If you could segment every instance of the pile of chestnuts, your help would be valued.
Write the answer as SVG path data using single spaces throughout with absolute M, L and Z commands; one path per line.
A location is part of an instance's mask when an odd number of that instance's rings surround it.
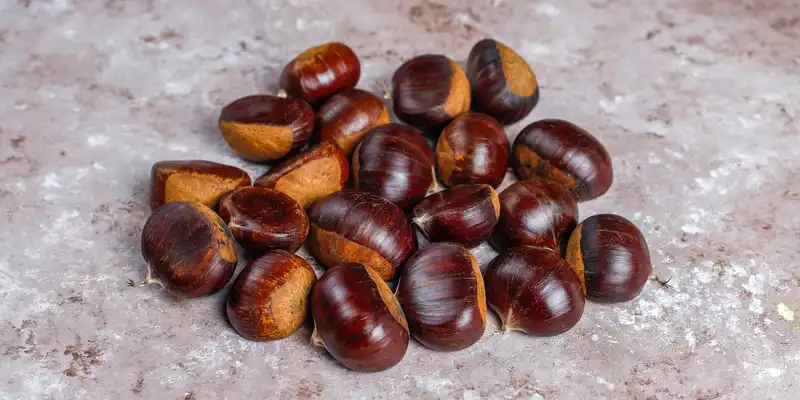
M 345 367 L 362 372 L 387 370 L 403 360 L 411 336 L 424 346 L 437 351 L 457 351 L 475 344 L 485 333 L 488 308 L 498 315 L 504 331 L 514 330 L 535 336 L 554 336 L 570 330 L 582 317 L 586 299 L 604 303 L 629 301 L 639 294 L 653 270 L 646 241 L 635 225 L 618 215 L 602 214 L 579 220 L 577 203 L 600 197 L 612 186 L 612 161 L 605 147 L 587 131 L 565 120 L 545 119 L 529 124 L 511 144 L 504 128 L 527 117 L 539 101 L 539 87 L 533 69 L 513 49 L 487 38 L 475 44 L 464 67 L 445 55 L 421 55 L 404 62 L 393 75 L 391 92 L 384 98 L 356 87 L 362 72 L 356 53 L 343 43 L 327 43 L 306 50 L 286 65 L 281 75 L 279 95 L 259 94 L 237 99 L 221 109 L 218 128 L 234 153 L 251 162 L 274 162 L 272 167 L 255 181 L 240 168 L 202 160 L 160 161 L 152 166 L 151 213 L 143 229 L 141 249 L 149 270 L 145 280 L 130 285 L 158 284 L 177 297 L 197 297 L 215 294 L 233 280 L 227 299 L 227 316 L 233 329 L 249 340 L 278 340 L 293 334 L 311 316 L 314 326 L 311 342 L 324 348 Z M 499 252 L 483 273 L 470 249 L 487 241 Z M 326 270 L 319 278 L 307 260 L 293 254 L 304 245 Z M 510 167 L 520 180 L 497 193 Z M 234 280 L 240 254 L 251 260 Z M 420 247 L 416 231 L 432 243 Z M 392 121 L 389 106 L 399 120 Z

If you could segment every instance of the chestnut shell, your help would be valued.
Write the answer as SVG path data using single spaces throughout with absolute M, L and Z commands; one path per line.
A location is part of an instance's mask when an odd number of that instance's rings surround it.
M 391 122 L 387 107 L 380 98 L 369 92 L 354 88 L 335 94 L 320 107 L 317 114 L 316 129 L 320 140 L 326 140 L 336 143 L 346 154 L 351 154 L 366 134 L 373 128 Z
M 243 170 L 233 166 L 202 160 L 165 160 L 154 163 L 151 169 L 151 209 L 155 210 L 166 203 L 174 201 L 197 201 L 212 209 L 217 207 L 219 201 L 223 195 L 237 188 L 250 185 L 252 178 Z
M 455 242 L 470 247 L 475 247 L 489 238 L 499 219 L 500 213 L 500 202 L 498 194 L 490 185 L 485 184 L 475 185 L 460 185 L 447 190 L 435 193 L 427 197 L 414 207 L 412 221 L 431 242 Z
M 345 44 L 337 42 L 330 42 L 309 48 L 298 55 L 285 66 L 280 76 L 280 86 L 291 96 L 296 97 L 312 104 L 318 103 L 340 91 L 356 86 L 360 78 L 361 70 L 360 62 L 354 51 Z
M 507 172 L 510 147 L 504 128 L 493 118 L 486 114 L 474 113 L 463 113 L 454 119 L 442 132 L 438 139 L 436 150 L 438 173 L 439 177 L 445 185 L 452 186 L 462 184 L 488 184 L 494 187 L 498 187 L 504 179 Z

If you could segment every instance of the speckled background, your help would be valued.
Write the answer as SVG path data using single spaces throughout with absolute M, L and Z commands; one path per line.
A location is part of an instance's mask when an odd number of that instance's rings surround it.
M 565 0 L 548 2 L 519 0 L 302 1 L 0 0 L 0 398 L 18 399 L 464 398 L 591 399 L 793 399 L 800 389 L 800 245 L 800 96 L 800 3 L 794 0 Z M 507 130 L 512 139 L 525 124 L 543 117 L 567 118 L 598 135 L 613 155 L 616 182 L 606 197 L 580 205 L 582 217 L 612 211 L 632 219 L 647 235 L 657 275 L 671 279 L 669 289 L 652 280 L 638 299 L 622 305 L 588 305 L 582 321 L 569 333 L 548 340 L 498 332 L 497 318 L 491 318 L 485 337 L 468 351 L 435 354 L 412 342 L 405 359 L 395 369 L 375 374 L 351 373 L 309 342 L 309 327 L 278 343 L 243 341 L 226 323 L 222 314 L 223 294 L 197 301 L 175 301 L 157 288 L 126 288 L 125 280 L 144 276 L 138 237 L 148 213 L 148 169 L 156 160 L 201 158 L 241 166 L 257 177 L 265 168 L 240 161 L 231 153 L 214 126 L 221 106 L 242 95 L 276 91 L 278 73 L 286 61 L 305 48 L 332 39 L 346 41 L 364 62 L 360 87 L 376 91 L 405 58 L 427 52 L 441 52 L 463 61 L 473 43 L 488 35 L 504 40 L 531 62 L 542 84 L 542 101 L 531 117 Z M 475 253 L 483 266 L 496 254 L 485 245 Z

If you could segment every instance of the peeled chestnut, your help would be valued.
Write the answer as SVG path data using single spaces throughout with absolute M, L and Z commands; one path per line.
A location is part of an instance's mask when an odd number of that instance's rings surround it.
M 500 201 L 496 192 L 489 184 L 477 184 L 473 185 L 461 185 L 430 195 L 413 208 L 413 222 L 427 238 L 433 242 L 451 241 L 470 247 L 476 246 L 489 238 L 500 216 Z
M 501 206 L 500 219 L 490 239 L 491 243 L 498 251 L 517 246 L 542 246 L 550 248 L 564 250 L 571 234 L 577 223 L 578 209 L 575 201 L 567 190 L 553 182 L 541 179 L 532 179 L 516 182 L 505 189 L 499 196 Z
M 491 39 L 484 39 L 475 44 L 468 57 L 467 66 L 467 74 L 472 91 L 473 110 L 486 113 L 494 117 L 501 123 L 505 125 L 511 124 L 524 118 L 531 112 L 538 102 L 539 98 L 539 90 L 536 77 L 529 64 L 516 52 L 501 42 Z
M 153 211 L 168 202 L 179 201 L 195 201 L 203 204 L 211 208 L 216 208 L 221 196 L 239 187 L 251 185 L 251 178 L 245 171 L 233 166 L 202 160 L 176 160 L 174 161 L 159 161 L 152 165 L 151 172 L 151 207 Z
M 312 295 L 312 311 L 315 327 L 311 342 L 325 347 L 334 358 L 348 368 L 360 372 L 376 372 L 386 370 L 398 364 L 405 355 L 409 340 L 408 326 L 403 311 L 388 285 L 371 269 L 356 263 L 346 263 L 333 267 L 325 272 L 314 287 Z
M 500 317 L 504 331 L 518 330 L 534 336 L 554 336 L 564 333 L 577 324 L 583 313 L 585 302 L 579 279 L 567 263 L 553 249 L 529 246 L 522 246 L 509 249 L 496 257 L 489 265 L 485 274 L 486 293 L 488 305 Z
M 432 243 L 422 248 L 409 259 L 404 266 L 398 286 L 397 295 L 407 320 L 410 331 L 414 338 L 427 347 L 435 350 L 448 351 L 462 350 L 476 343 L 483 335 L 486 324 L 486 302 L 483 278 L 478 263 L 467 248 L 455 243 Z
M 349 163 L 344 152 L 331 142 L 324 141 L 282 162 L 257 179 L 253 185 L 276 189 L 287 194 L 305 208 L 318 199 L 346 187 L 350 173 Z
M 289 336 L 301 326 L 307 316 L 308 308 L 307 300 L 316 280 L 316 275 L 307 261 L 300 257 L 282 250 L 276 250 L 265 254 L 249 263 L 236 279 L 227 298 L 226 311 L 231 324 L 240 335 L 251 340 L 278 340 Z
M 437 163 L 439 177 L 446 185 L 451 186 L 462 184 L 488 184 L 494 187 L 498 187 L 504 179 L 508 165 L 509 143 L 503 127 L 494 119 L 486 114 L 472 113 L 464 113 L 455 118 L 443 131 L 439 137 L 436 149 Z
M 224 138 L 233 151 L 243 158 L 252 161 L 259 162 L 280 159 L 291 151 L 303 145 L 311 138 L 314 128 L 314 114 L 311 106 L 302 100 L 268 95 L 254 95 L 241 98 L 229 104 L 223 108 L 219 119 L 219 128 Z
M 316 129 L 321 140 L 327 140 L 335 143 L 347 154 L 351 153 L 366 134 L 373 128 L 390 122 L 388 110 L 382 100 L 372 93 L 358 89 L 349 89 L 334 95 L 321 106 L 317 114 Z
M 512 166 L 520 179 L 529 179 L 536 176 L 551 180 L 567 188 L 578 201 L 591 200 L 604 194 L 611 186 L 613 178 L 611 158 L 602 144 L 593 136 L 581 128 L 569 122 L 555 119 L 547 119 L 535 122 L 522 130 L 514 142 L 512 152 Z
M 260 187 L 243 187 L 232 192 L 224 197 L 220 204 L 220 215 L 227 224 L 233 236 L 243 248 L 252 254 L 258 254 L 273 250 L 282 249 L 292 253 L 296 252 L 305 240 L 309 229 L 308 219 L 303 208 L 294 200 L 286 194 L 276 190 Z
M 301 53 L 285 66 L 280 77 L 280 85 L 289 95 L 313 104 L 318 102 L 340 91 L 350 88 L 355 87 L 360 78 L 361 71 L 359 59 L 351 48 L 342 43 L 330 42 L 310 48 Z
M 433 157 L 432 150 L 422 135 L 415 129 L 405 125 L 391 123 L 376 127 L 369 132 L 355 150 L 352 163 L 354 186 L 359 190 L 376 194 L 394 203 L 402 209 L 413 206 L 423 199 L 434 182 Z
M 128 281 L 131 286 L 141 286 L 149 284 L 158 284 L 174 295 L 180 297 L 198 297 L 212 294 L 223 288 L 232 277 L 237 263 L 237 254 L 235 242 L 229 230 L 220 217 L 209 208 L 200 203 L 179 201 L 169 203 L 157 209 L 146 221 L 142 233 L 141 250 L 148 269 L 147 277 L 141 282 Z
M 360 263 L 377 272 L 380 277 L 386 280 L 392 279 L 401 265 L 416 248 L 416 237 L 409 225 L 403 212 L 391 202 L 374 194 L 350 189 L 345 189 L 315 203 L 308 209 L 308 216 L 311 223 L 310 250 L 323 264 L 330 268 L 342 263 L 353 262 Z
M 632 223 L 623 217 L 612 214 L 599 214 L 587 218 L 577 226 L 570 238 L 567 250 L 567 260 L 574 269 L 580 280 L 587 298 L 600 302 L 612 303 L 629 301 L 638 296 L 653 271 L 648 246 L 640 230 Z
M 470 88 L 468 80 L 464 72 L 456 62 L 443 55 L 428 54 L 419 56 L 407 61 L 399 67 L 394 74 L 392 80 L 393 87 L 392 96 L 394 111 L 400 119 L 409 124 L 425 131 L 438 131 L 458 115 L 470 109 Z

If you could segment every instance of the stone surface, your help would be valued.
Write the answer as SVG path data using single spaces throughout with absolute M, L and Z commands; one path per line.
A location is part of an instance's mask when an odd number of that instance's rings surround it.
M 0 397 L 11 399 L 240 399 L 248 396 L 283 398 L 484 398 L 791 399 L 800 391 L 800 274 L 799 270 L 800 204 L 800 3 L 793 0 L 661 0 L 566 0 L 549 2 L 517 0 L 303 1 L 234 1 L 0 0 L 0 338 Z M 304 48 L 332 39 L 346 41 L 361 56 L 364 67 L 360 87 L 376 91 L 402 61 L 415 54 L 441 52 L 463 61 L 473 43 L 487 35 L 503 40 L 530 61 L 542 85 L 542 101 L 530 117 L 507 130 L 512 139 L 525 124 L 544 117 L 566 118 L 597 134 L 613 156 L 616 179 L 608 195 L 580 206 L 583 218 L 598 212 L 619 212 L 639 225 L 648 239 L 657 275 L 670 280 L 668 289 L 652 280 L 638 299 L 622 305 L 589 304 L 581 322 L 567 334 L 547 340 L 500 332 L 494 315 L 481 342 L 459 353 L 434 353 L 413 342 L 404 361 L 391 371 L 374 374 L 352 374 L 309 343 L 309 326 L 282 342 L 259 343 L 243 340 L 226 324 L 222 311 L 224 294 L 196 301 L 175 301 L 156 287 L 129 289 L 124 281 L 145 276 L 139 249 L 139 233 L 149 212 L 147 193 L 150 166 L 157 160 L 200 158 L 241 166 L 256 176 L 266 168 L 235 158 L 214 126 L 220 107 L 239 96 L 275 90 L 282 65 Z M 483 267 L 496 254 L 485 245 L 475 251 Z

